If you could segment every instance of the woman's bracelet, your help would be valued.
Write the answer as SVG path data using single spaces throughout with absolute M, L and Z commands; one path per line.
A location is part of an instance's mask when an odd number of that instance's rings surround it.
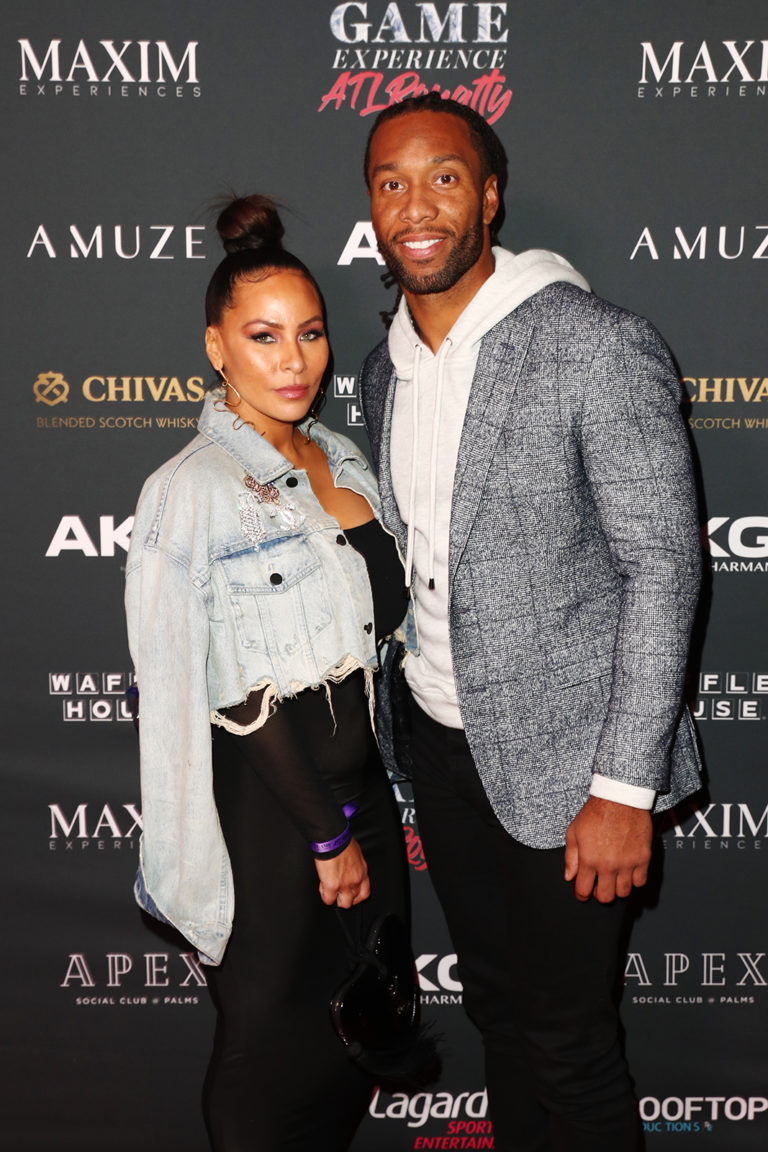
M 346 827 L 336 838 L 323 842 L 310 842 L 310 847 L 314 855 L 323 858 L 329 858 L 340 853 L 347 845 L 351 838 L 351 830 L 349 820 L 357 812 L 357 805 L 351 802 L 343 806 L 343 812 L 347 820 Z

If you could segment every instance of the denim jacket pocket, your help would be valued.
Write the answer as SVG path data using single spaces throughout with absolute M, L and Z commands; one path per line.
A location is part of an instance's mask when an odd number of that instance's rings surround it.
M 270 654 L 272 658 L 291 655 L 307 645 L 331 623 L 332 617 L 325 579 L 319 557 L 306 537 L 300 534 L 269 539 L 256 546 L 241 546 L 217 558 L 223 575 L 229 600 L 233 608 L 240 640 L 246 649 Z

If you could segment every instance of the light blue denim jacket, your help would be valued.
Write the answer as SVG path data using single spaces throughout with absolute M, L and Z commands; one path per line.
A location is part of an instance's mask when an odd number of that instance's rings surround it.
M 372 599 L 365 562 L 316 499 L 306 477 L 249 426 L 233 427 L 232 413 L 215 410 L 210 394 L 204 405 L 196 438 L 148 479 L 139 499 L 127 563 L 126 608 L 130 649 L 140 693 L 141 788 L 144 826 L 135 896 L 144 909 L 175 926 L 211 964 L 221 961 L 230 932 L 234 910 L 232 873 L 212 794 L 211 721 L 241 731 L 217 711 L 243 701 L 251 689 L 264 688 L 263 724 L 270 701 L 323 685 L 362 666 L 369 682 L 377 660 Z M 327 455 L 335 486 L 350 488 L 366 498 L 378 518 L 381 510 L 373 471 L 353 442 L 316 423 L 309 433 Z

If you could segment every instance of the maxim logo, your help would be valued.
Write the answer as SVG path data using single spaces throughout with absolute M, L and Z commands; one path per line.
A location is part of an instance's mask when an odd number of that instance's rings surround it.
M 53 260 L 61 257 L 73 259 L 90 258 L 99 260 L 113 256 L 122 260 L 132 260 L 142 256 L 148 260 L 206 259 L 205 254 L 198 250 L 203 242 L 204 225 L 189 225 L 181 227 L 165 224 L 144 226 L 136 225 L 125 228 L 121 225 L 109 226 L 97 224 L 89 231 L 70 223 L 65 239 L 59 235 L 51 236 L 51 231 L 40 223 L 26 252 L 26 259 L 42 254 Z
M 698 846 L 708 849 L 717 848 L 728 850 L 732 843 L 737 849 L 744 850 L 748 848 L 762 849 L 764 840 L 768 837 L 768 804 L 760 811 L 743 802 L 713 802 L 704 806 L 694 805 L 679 813 L 674 808 L 661 815 L 658 828 L 663 846 L 667 849 L 694 849 Z
M 684 93 L 693 97 L 701 96 L 730 95 L 732 90 L 742 97 L 750 93 L 765 95 L 768 83 L 768 40 L 746 40 L 741 44 L 736 40 L 690 43 L 680 40 L 660 49 L 649 41 L 642 41 L 640 75 L 638 83 L 638 97 L 662 97 L 666 91 L 674 97 Z
M 119 849 L 123 841 L 127 841 L 129 847 L 133 847 L 133 837 L 143 830 L 142 816 L 133 803 L 123 804 L 117 811 L 107 803 L 97 810 L 87 803 L 81 803 L 72 811 L 66 813 L 59 804 L 49 804 L 50 820 L 49 847 L 55 851 L 63 846 L 65 850 L 73 851 L 76 840 L 79 848 L 87 848 L 94 840 L 97 847 L 103 850 L 104 842 L 110 840 L 114 848 Z
M 649 79 L 677 84 L 684 83 L 691 84 L 701 80 L 712 83 L 727 83 L 731 81 L 768 83 L 768 40 L 757 41 L 747 40 L 741 50 L 735 40 L 717 42 L 712 48 L 704 41 L 692 48 L 683 41 L 674 41 L 662 62 L 652 42 L 642 42 L 641 84 L 649 83 Z M 745 60 L 749 55 L 750 68 Z
M 183 46 L 170 47 L 166 40 L 124 40 L 120 43 L 110 39 L 87 43 L 82 39 L 75 44 L 66 44 L 60 39 L 52 39 L 46 44 L 23 38 L 18 40 L 20 52 L 19 94 L 59 95 L 66 90 L 75 95 L 111 95 L 113 86 L 122 96 L 134 92 L 142 96 L 152 93 L 162 96 L 172 93 L 183 96 L 185 84 L 194 96 L 200 95 L 197 61 L 198 41 L 189 41 Z

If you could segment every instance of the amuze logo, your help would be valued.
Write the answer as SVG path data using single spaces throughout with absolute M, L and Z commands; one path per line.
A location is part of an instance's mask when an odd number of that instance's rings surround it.
M 69 385 L 61 373 L 51 371 L 39 374 L 34 384 L 33 388 L 36 402 L 51 406 L 66 402 L 69 394 Z
M 336 45 L 330 66 L 338 77 L 321 99 L 318 111 L 331 107 L 337 110 L 346 104 L 361 116 L 373 115 L 392 104 L 432 90 L 470 106 L 491 123 L 499 119 L 508 108 L 512 95 L 502 70 L 506 65 L 507 3 L 385 3 L 364 1 L 337 4 L 330 14 L 330 30 Z
M 77 97 L 148 95 L 179 98 L 187 94 L 198 97 L 202 94 L 198 77 L 197 40 L 171 47 L 166 40 L 124 40 L 120 42 L 108 39 L 70 43 L 58 38 L 49 40 L 47 44 L 21 37 L 18 42 L 20 52 L 19 95 L 59 96 L 65 93 Z

